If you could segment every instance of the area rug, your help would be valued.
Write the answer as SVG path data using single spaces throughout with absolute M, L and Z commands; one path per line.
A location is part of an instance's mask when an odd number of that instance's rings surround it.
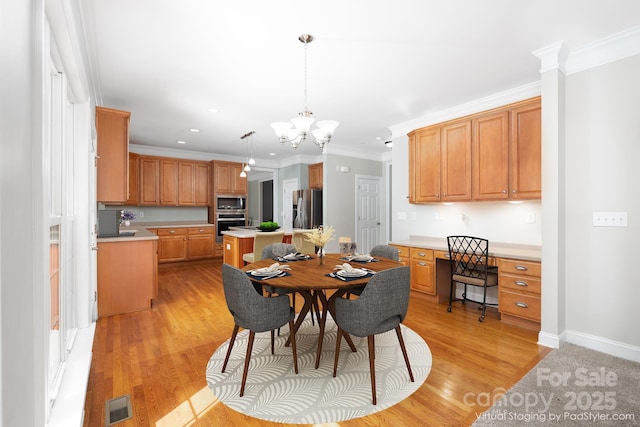
M 270 351 L 270 336 L 269 332 L 256 334 L 244 396 L 239 397 L 242 374 L 248 336 L 248 331 L 239 332 L 225 374 L 220 373 L 229 342 L 228 340 L 216 350 L 207 365 L 206 376 L 209 387 L 217 399 L 234 410 L 253 417 L 274 422 L 296 424 L 317 424 L 337 422 L 362 417 L 391 407 L 409 396 L 423 384 L 430 372 L 432 359 L 429 348 L 423 339 L 409 328 L 401 326 L 415 381 L 410 381 L 396 335 L 394 330 L 376 336 L 376 365 L 377 405 L 372 405 L 367 338 L 352 337 L 358 351 L 353 353 L 343 339 L 337 376 L 332 378 L 337 328 L 331 317 L 327 321 L 319 369 L 314 369 L 317 348 L 318 328 L 308 317 L 296 333 L 299 373 L 294 374 L 291 348 L 283 346 L 289 335 L 288 327 L 282 327 L 280 337 L 276 336 L 274 356 Z
M 505 393 L 504 390 L 495 390 L 485 396 L 465 396 L 465 403 L 471 405 L 480 404 L 488 400 L 495 403 L 484 413 L 476 412 L 477 420 L 473 423 L 473 427 L 490 426 L 548 426 L 552 425 L 571 426 L 627 426 L 640 425 L 640 364 L 572 344 L 565 344 L 561 348 L 553 350 L 517 383 Z

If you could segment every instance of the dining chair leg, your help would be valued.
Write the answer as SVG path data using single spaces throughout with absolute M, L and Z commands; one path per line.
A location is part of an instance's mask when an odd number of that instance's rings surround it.
M 235 341 L 239 328 L 240 327 L 236 324 L 234 327 L 227 352 L 226 355 L 221 372 L 224 373 Z
M 248 371 L 254 341 L 255 333 L 254 331 L 250 331 L 249 336 L 247 347 L 247 351 L 245 359 L 243 374 L 240 393 L 240 397 L 243 397 Z
M 372 397 L 373 405 L 377 405 L 376 392 L 375 365 L 375 335 L 369 335 L 368 338 L 369 360 L 371 381 Z
M 339 359 L 340 348 L 342 333 L 342 331 L 340 327 L 338 327 L 336 342 L 335 358 L 334 359 L 333 377 L 336 377 L 337 371 L 337 367 Z
M 395 329 L 403 355 L 408 371 L 411 382 L 414 382 L 414 378 L 410 364 L 408 356 L 405 345 L 401 331 L 400 325 L 398 325 Z
M 294 328 L 294 324 L 293 320 L 289 320 L 289 326 L 291 333 L 291 344 L 294 362 L 294 370 L 297 375 L 298 373 L 297 352 L 295 334 Z

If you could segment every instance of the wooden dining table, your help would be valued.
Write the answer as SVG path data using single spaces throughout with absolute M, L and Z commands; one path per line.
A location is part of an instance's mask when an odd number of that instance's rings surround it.
M 373 261 L 364 263 L 353 261 L 349 262 L 340 254 L 325 254 L 323 263 L 319 264 L 315 254 L 311 259 L 279 262 L 289 266 L 291 270 L 285 270 L 289 275 L 262 280 L 249 274 L 247 275 L 254 284 L 267 285 L 272 287 L 299 293 L 304 299 L 304 303 L 295 322 L 292 334 L 296 332 L 309 312 L 314 307 L 314 303 L 319 300 L 322 308 L 318 321 L 320 330 L 316 357 L 315 368 L 319 366 L 326 321 L 329 312 L 335 320 L 335 299 L 341 297 L 352 288 L 366 285 L 372 276 L 359 277 L 345 280 L 334 274 L 332 278 L 329 274 L 337 272 L 336 266 L 348 262 L 354 268 L 365 268 L 373 272 L 372 273 L 404 265 L 402 263 L 389 259 L 375 257 Z M 244 271 L 267 267 L 278 261 L 271 259 L 265 259 L 243 266 Z M 353 352 L 357 351 L 350 336 L 344 332 L 345 339 Z M 329 291 L 335 291 L 328 297 Z

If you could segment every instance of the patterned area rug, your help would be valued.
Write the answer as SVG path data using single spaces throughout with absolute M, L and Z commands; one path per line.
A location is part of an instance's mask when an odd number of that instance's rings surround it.
M 225 374 L 220 373 L 228 345 L 228 340 L 215 351 L 207 366 L 206 376 L 209 387 L 217 399 L 234 410 L 253 417 L 274 422 L 297 424 L 316 424 L 337 422 L 365 416 L 388 408 L 408 397 L 424 383 L 431 369 L 432 357 L 428 346 L 420 336 L 409 328 L 402 326 L 402 331 L 414 376 L 415 382 L 410 381 L 396 335 L 393 330 L 376 336 L 376 365 L 377 405 L 372 405 L 367 343 L 367 338 L 352 337 L 358 352 L 353 353 L 343 339 L 337 376 L 332 377 L 337 329 L 331 317 L 327 321 L 319 369 L 314 369 L 317 346 L 318 328 L 307 317 L 296 334 L 299 372 L 294 374 L 291 348 L 283 346 L 289 335 L 288 327 L 282 328 L 280 337 L 276 336 L 274 356 L 270 351 L 270 336 L 269 332 L 256 334 L 244 397 L 239 396 L 248 332 L 243 330 L 237 337 Z

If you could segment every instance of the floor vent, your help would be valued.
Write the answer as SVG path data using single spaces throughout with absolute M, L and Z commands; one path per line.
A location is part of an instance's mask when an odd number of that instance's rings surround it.
M 129 395 L 125 395 L 113 399 L 107 400 L 105 406 L 105 427 L 111 426 L 122 421 L 132 418 L 132 410 L 130 397 Z

